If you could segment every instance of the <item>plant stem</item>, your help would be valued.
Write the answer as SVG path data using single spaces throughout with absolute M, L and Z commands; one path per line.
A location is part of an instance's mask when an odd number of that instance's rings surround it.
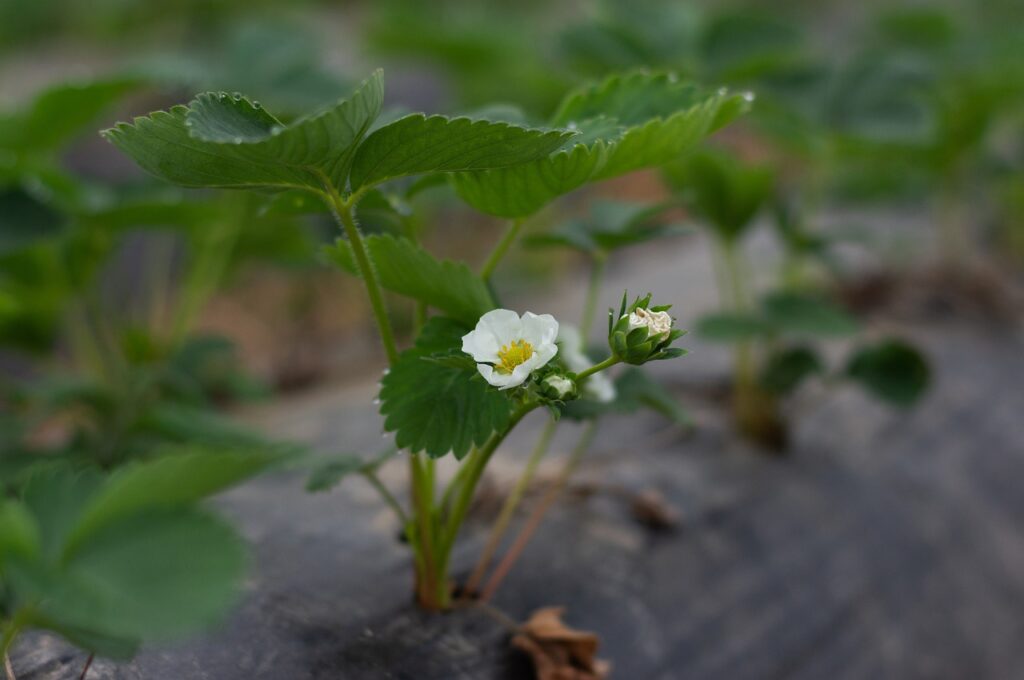
M 583 344 L 586 346 L 595 313 L 606 264 L 606 257 L 605 253 L 598 253 L 592 260 L 588 287 L 580 327 Z
M 16 680 L 16 678 L 9 657 L 9 653 L 18 634 L 24 624 L 22 612 L 17 612 L 11 620 L 2 626 L 2 635 L 0 635 L 0 656 L 3 660 L 7 680 Z
M 429 609 L 442 609 L 448 606 L 448 596 L 447 585 L 443 583 L 444 571 L 439 569 L 435 551 L 433 500 L 433 489 L 422 465 L 419 454 L 410 452 L 409 459 L 412 498 L 414 509 L 414 525 L 416 529 L 416 539 L 413 544 L 419 554 L 421 570 L 417 579 L 417 598 L 420 604 Z
M 485 281 L 489 281 L 494 271 L 499 263 L 518 236 L 524 223 L 520 217 L 511 221 L 504 234 L 491 253 L 481 269 L 480 275 Z
M 577 382 L 583 381 L 589 376 L 604 370 L 619 363 L 621 360 L 613 354 L 606 359 L 584 370 L 577 375 Z
M 493 434 L 483 446 L 472 453 L 466 462 L 466 475 L 455 492 L 453 502 L 440 537 L 441 572 L 445 574 L 455 539 L 464 520 L 476 488 L 484 470 L 491 457 L 509 433 L 525 415 L 537 407 L 537 403 L 528 403 L 519 407 L 513 414 L 508 425 L 502 432 Z
M 484 550 L 466 584 L 465 590 L 468 594 L 476 591 L 493 559 L 502 539 L 520 503 L 525 492 L 533 478 L 539 463 L 547 452 L 552 438 L 557 428 L 557 421 L 549 419 L 544 427 L 524 470 L 504 504 L 490 534 Z
M 352 213 L 355 195 L 347 201 L 343 200 L 333 188 L 327 187 L 324 192 L 336 219 L 342 227 L 348 237 L 359 273 L 363 280 L 389 363 L 394 364 L 398 358 L 398 351 L 376 270 L 371 261 L 359 230 Z
M 597 422 L 592 420 L 587 425 L 580 439 L 559 475 L 551 485 L 540 503 L 534 510 L 521 530 L 512 546 L 495 569 L 480 596 L 480 601 L 489 601 L 527 545 L 543 519 L 557 499 L 591 443 L 596 433 Z
M 403 527 L 408 523 L 409 519 L 401 506 L 395 497 L 382 482 L 375 472 L 367 471 L 362 473 L 364 477 L 378 492 L 388 505 L 395 513 Z

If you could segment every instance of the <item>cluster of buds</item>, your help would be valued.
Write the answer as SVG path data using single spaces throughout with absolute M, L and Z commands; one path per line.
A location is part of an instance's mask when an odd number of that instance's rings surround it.
M 625 293 L 617 316 L 609 309 L 609 346 L 613 354 L 624 363 L 640 365 L 650 361 L 674 358 L 686 353 L 684 349 L 669 347 L 674 341 L 685 334 L 684 330 L 673 329 L 673 319 L 668 313 L 671 305 L 657 306 L 650 306 L 652 294 L 636 299 L 628 305 Z

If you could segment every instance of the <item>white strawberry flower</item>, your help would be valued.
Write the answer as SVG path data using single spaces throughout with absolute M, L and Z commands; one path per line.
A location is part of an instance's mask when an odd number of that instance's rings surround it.
M 472 356 L 481 375 L 492 385 L 504 390 L 521 385 L 531 373 L 547 364 L 558 352 L 557 341 L 559 323 L 549 314 L 537 315 L 527 311 L 520 317 L 516 312 L 504 309 L 497 309 L 486 313 L 479 320 L 475 329 L 462 338 L 462 351 Z
M 578 373 L 590 367 L 593 363 L 586 355 L 583 350 L 583 343 L 579 331 L 571 325 L 562 325 L 559 330 L 558 339 L 562 357 L 570 371 Z M 591 375 L 582 382 L 582 392 L 584 397 L 603 403 L 608 403 L 615 399 L 616 391 L 612 381 L 602 371 Z

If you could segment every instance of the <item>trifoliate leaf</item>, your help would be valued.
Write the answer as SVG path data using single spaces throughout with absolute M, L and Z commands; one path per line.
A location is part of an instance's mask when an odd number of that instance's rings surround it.
M 526 245 L 536 247 L 567 247 L 592 255 L 607 252 L 657 239 L 686 233 L 685 229 L 676 224 L 659 224 L 654 219 L 672 204 L 667 203 L 651 205 L 609 201 L 600 201 L 594 205 L 590 213 L 583 219 L 571 220 L 546 233 L 537 234 L 523 239 Z
M 783 334 L 839 337 L 856 333 L 859 328 L 857 321 L 842 309 L 829 301 L 816 296 L 787 292 L 777 292 L 769 295 L 762 300 L 764 319 L 777 331 Z
M 790 393 L 798 387 L 807 377 L 824 372 L 824 364 L 816 352 L 808 347 L 792 347 L 773 353 L 768 359 L 761 373 L 760 380 L 761 386 L 771 392 L 784 395 Z
M 875 396 L 889 403 L 899 406 L 910 406 L 922 396 L 930 382 L 930 369 L 926 359 L 916 348 L 900 340 L 886 340 L 876 344 L 861 348 L 850 358 L 845 371 L 847 376 L 857 382 Z
M 574 133 L 570 131 L 522 127 L 502 122 L 412 114 L 384 126 L 370 134 L 357 150 L 352 169 L 352 188 L 357 189 L 366 184 L 373 184 L 403 176 L 428 173 L 483 170 L 513 166 L 544 157 L 562 146 Z
M 234 531 L 218 520 L 196 509 L 181 508 L 125 517 L 95 533 L 71 559 L 53 567 L 11 570 L 11 581 L 16 591 L 39 599 L 38 620 L 42 627 L 79 629 L 103 636 L 125 639 L 164 639 L 214 624 L 237 598 L 248 559 L 243 544 Z
M 483 281 L 463 263 L 435 259 L 432 255 L 409 240 L 388 235 L 372 235 L 363 240 L 376 267 L 379 279 L 384 288 L 425 303 L 464 323 L 475 324 L 481 315 L 494 308 L 492 297 Z M 324 250 L 334 262 L 353 274 L 357 273 L 350 244 L 346 240 L 338 239 L 334 245 Z
M 123 123 L 103 132 L 104 136 L 130 156 L 147 171 L 171 182 L 192 187 L 255 188 L 287 189 L 300 188 L 322 189 L 328 181 L 338 191 L 345 188 L 351 161 L 356 148 L 380 112 L 383 98 L 382 72 L 377 71 L 349 98 L 320 113 L 283 125 L 260 107 L 240 96 L 223 93 L 207 93 L 199 96 L 187 107 L 181 106 L 135 119 L 133 123 Z
M 425 325 L 413 349 L 405 351 L 383 379 L 380 395 L 386 430 L 395 433 L 395 445 L 413 452 L 424 451 L 432 457 L 441 457 L 450 451 L 461 460 L 473 446 L 482 445 L 494 432 L 503 430 L 508 424 L 513 406 L 506 393 L 495 389 L 479 378 L 476 369 L 460 368 L 424 358 L 432 355 L 449 353 L 461 347 L 461 337 L 471 329 L 455 320 L 434 316 Z

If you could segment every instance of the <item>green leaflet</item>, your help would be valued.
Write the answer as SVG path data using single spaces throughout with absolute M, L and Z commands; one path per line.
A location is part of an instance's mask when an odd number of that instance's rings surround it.
M 745 166 L 733 157 L 721 152 L 703 151 L 680 161 L 666 165 L 664 169 L 665 180 L 674 192 L 685 197 L 690 206 L 720 238 L 726 241 L 736 241 L 753 223 L 753 219 L 767 201 L 773 189 L 774 178 L 769 168 L 758 166 Z
M 559 151 L 547 157 L 519 166 L 482 172 L 457 173 L 450 178 L 459 197 L 478 210 L 503 218 L 521 218 L 534 214 L 552 200 L 582 186 L 592 179 L 608 159 L 608 145 L 600 140 L 590 145 L 578 144 L 567 150 Z
M 544 159 L 498 171 L 458 173 L 451 180 L 461 198 L 478 210 L 500 217 L 513 218 L 530 216 L 554 199 L 591 182 L 611 178 L 642 168 L 659 166 L 676 159 L 706 137 L 747 110 L 749 103 L 745 97 L 721 92 L 709 96 L 690 83 L 678 83 L 671 75 L 639 72 L 611 78 L 569 94 L 551 121 L 551 125 L 578 128 L 582 133 L 579 144 L 556 151 Z
M 352 95 L 331 108 L 284 127 L 257 105 L 237 95 L 207 93 L 199 96 L 188 107 L 177 106 L 166 112 L 158 112 L 104 131 L 103 135 L 150 173 L 177 184 L 194 187 L 301 189 L 321 190 L 327 180 L 338 190 L 344 190 L 352 156 L 356 147 L 380 113 L 383 99 L 383 76 L 378 70 Z
M 845 370 L 846 375 L 875 396 L 891 404 L 906 407 L 911 405 L 923 395 L 931 380 L 931 372 L 926 359 L 917 349 L 902 340 L 888 339 L 875 344 L 859 348 L 850 359 Z
M 370 235 L 363 240 L 376 266 L 381 285 L 387 289 L 423 302 L 466 324 L 475 324 L 481 315 L 494 308 L 493 298 L 483 281 L 463 263 L 435 259 L 432 255 L 409 240 L 388 235 Z M 340 239 L 325 251 L 335 263 L 353 274 L 357 273 L 350 245 L 345 239 Z
M 197 507 L 200 500 L 264 468 L 277 457 L 234 453 L 186 451 L 130 465 L 105 478 L 98 473 L 78 471 L 58 463 L 38 466 L 25 485 L 20 499 L 0 504 L 0 577 L 16 603 L 32 603 L 30 626 L 54 631 L 90 651 L 117 658 L 129 658 L 142 641 L 170 638 L 210 625 L 221 617 L 239 593 L 248 559 L 241 539 L 221 521 Z
M 414 348 L 404 352 L 383 379 L 380 394 L 381 412 L 385 417 L 385 430 L 395 433 L 395 446 L 413 452 L 424 451 L 434 459 L 451 452 L 461 460 L 473 446 L 482 445 L 492 434 L 507 427 L 512 411 L 512 404 L 506 393 L 493 388 L 481 379 L 474 368 L 460 367 L 451 363 L 426 360 L 432 355 L 449 353 L 461 349 L 461 338 L 470 328 L 451 319 L 436 316 L 427 322 Z
M 79 516 L 67 535 L 65 545 L 65 557 L 70 556 L 95 533 L 108 524 L 144 511 L 186 506 L 225 489 L 258 473 L 280 458 L 269 452 L 199 451 L 164 456 L 151 461 L 127 465 L 116 471 L 80 509 Z
M 803 335 L 841 337 L 856 333 L 859 329 L 858 322 L 841 308 L 823 298 L 817 296 L 785 292 L 778 292 L 765 297 L 762 302 L 764 317 L 778 332 L 791 335 Z
M 351 178 L 353 191 L 367 184 L 373 184 L 399 177 L 416 174 L 502 168 L 528 162 L 545 156 L 561 146 L 576 133 L 564 130 L 545 130 L 522 127 L 503 122 L 411 114 L 384 126 L 370 134 L 356 152 Z

